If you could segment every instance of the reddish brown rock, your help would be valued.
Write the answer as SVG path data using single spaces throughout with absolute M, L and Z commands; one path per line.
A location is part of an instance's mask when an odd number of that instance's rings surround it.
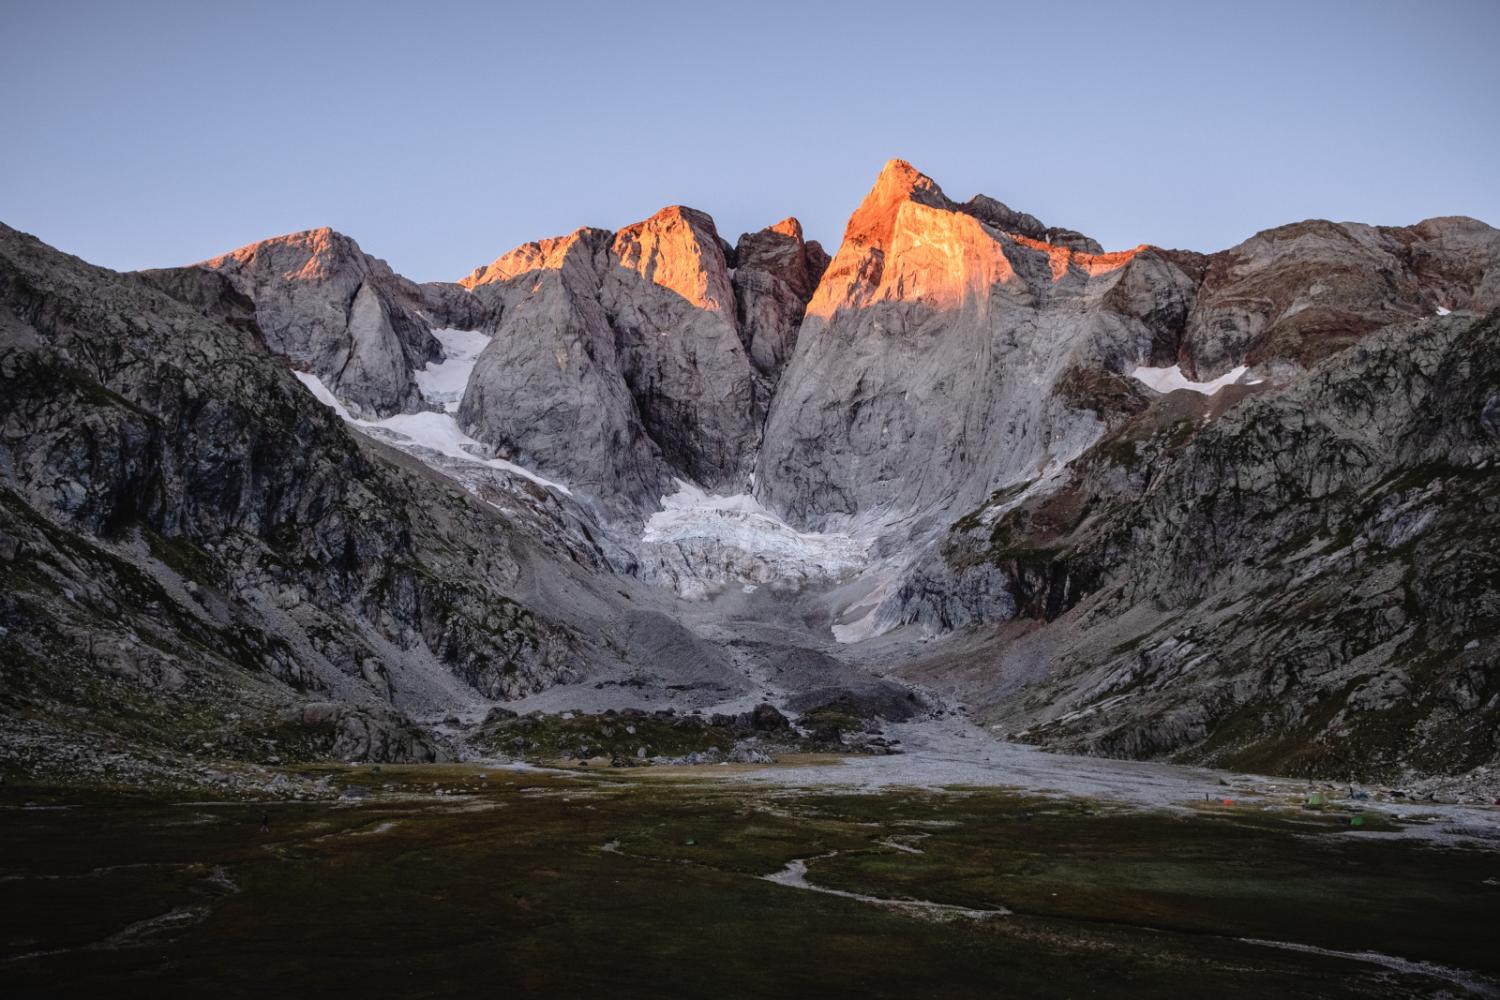
M 741 340 L 754 366 L 772 391 L 795 348 L 797 335 L 808 303 L 830 260 L 817 241 L 804 241 L 802 228 L 797 219 L 790 217 L 758 232 L 743 234 L 736 247 L 734 280 Z

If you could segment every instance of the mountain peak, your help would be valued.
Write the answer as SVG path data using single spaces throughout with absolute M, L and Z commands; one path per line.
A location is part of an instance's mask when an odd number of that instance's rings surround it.
M 702 211 L 672 204 L 649 218 L 624 228 L 616 234 L 611 249 L 617 265 L 636 272 L 643 278 L 676 293 L 695 307 L 716 311 L 728 310 L 732 315 L 734 301 L 728 278 L 724 247 L 711 217 Z
M 361 253 L 358 243 L 352 238 L 328 226 L 323 226 L 266 238 L 246 245 L 223 256 L 229 256 L 247 250 L 269 247 L 296 247 L 312 253 Z
M 679 204 L 673 204 L 662 208 L 647 219 L 632 225 L 643 226 L 655 223 L 662 223 L 680 220 L 690 224 L 713 226 L 712 218 L 706 212 Z
M 872 194 L 879 192 L 920 200 L 923 195 L 930 196 L 934 195 L 939 199 L 946 201 L 937 183 L 903 159 L 894 158 L 886 162 L 877 178 Z
M 582 246 L 590 253 L 593 246 L 612 237 L 607 231 L 583 227 L 566 235 L 527 242 L 508 251 L 487 265 L 482 265 L 456 283 L 471 290 L 482 285 L 508 280 L 522 274 L 540 270 L 560 270 L 574 249 Z
M 223 271 L 227 266 L 253 267 L 258 259 L 274 260 L 287 273 L 287 277 L 302 280 L 324 280 L 349 262 L 363 260 L 365 254 L 354 239 L 329 227 L 325 226 L 271 237 L 248 244 L 224 254 L 199 262 L 201 266 Z
M 904 202 L 912 202 L 937 208 L 951 208 L 952 204 L 936 183 L 905 160 L 893 159 L 886 163 L 868 194 L 850 218 L 844 237 L 845 246 L 884 250 L 890 241 L 897 211 Z
M 799 220 L 791 215 L 768 227 L 767 231 L 791 237 L 799 241 L 803 239 L 803 230 Z

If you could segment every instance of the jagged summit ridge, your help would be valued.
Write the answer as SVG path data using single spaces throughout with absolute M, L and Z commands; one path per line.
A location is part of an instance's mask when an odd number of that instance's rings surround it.
M 925 518 L 935 510 L 956 510 L 1071 460 L 1142 404 L 1127 375 L 1138 366 L 1177 366 L 1189 377 L 1208 381 L 1237 368 L 1257 367 L 1247 378 L 1286 378 L 1388 323 L 1459 307 L 1483 312 L 1500 302 L 1500 233 L 1473 220 L 1433 220 L 1401 228 L 1310 222 L 1265 232 L 1226 252 L 1203 254 L 1144 246 L 1111 254 L 1073 231 L 1054 229 L 982 195 L 957 205 L 928 177 L 903 160 L 888 163 L 851 219 L 840 247 L 808 306 L 795 353 L 772 403 L 756 471 L 760 500 L 804 528 L 862 516 Z
M 408 283 L 344 235 L 323 228 L 262 241 L 204 263 L 256 302 L 258 320 L 272 348 L 315 374 L 355 411 L 377 416 L 423 408 L 412 374 L 442 357 L 429 331 L 444 326 L 499 334 L 474 370 L 477 388 L 459 415 L 465 431 L 505 456 L 579 488 L 623 514 L 652 508 L 680 477 L 714 490 L 740 490 L 756 465 L 763 499 L 803 525 L 882 507 L 961 503 L 1075 452 L 1114 418 L 1091 399 L 1068 401 L 1045 385 L 1004 388 L 975 375 L 1021 345 L 1035 357 L 1013 370 L 1065 387 L 1144 364 L 1178 365 L 1185 376 L 1210 380 L 1244 363 L 1291 371 L 1391 320 L 1443 308 L 1476 308 L 1500 298 L 1492 265 L 1494 230 L 1472 220 L 1440 219 L 1401 229 L 1308 222 L 1269 231 L 1214 256 L 1141 247 L 1109 255 L 1075 231 L 1053 227 L 981 193 L 960 204 L 908 161 L 892 159 L 854 212 L 832 261 L 791 216 L 728 246 L 706 213 L 678 204 L 617 232 L 591 228 L 520 245 L 452 285 Z M 905 365 L 889 366 L 904 348 L 869 357 L 829 349 L 856 312 L 879 307 L 890 314 L 873 322 L 887 336 L 899 328 L 925 342 Z M 847 375 L 859 389 L 861 416 L 851 427 L 832 417 L 853 403 L 818 394 Z M 942 347 L 965 322 L 981 324 L 1005 344 Z M 790 488 L 771 466 L 790 455 L 800 464 L 805 434 L 816 461 L 795 473 L 806 485 Z M 909 406 L 913 391 L 943 395 L 929 417 Z M 883 411 L 888 394 L 896 408 L 865 442 L 861 425 Z M 996 441 L 995 421 L 1015 426 L 1019 448 Z M 798 343 L 807 343 L 806 374 L 797 373 Z M 927 474 L 907 476 L 906 449 Z M 826 483 L 818 467 L 849 467 Z M 818 501 L 795 494 L 830 491 Z
M 1118 754 L 1274 752 L 1273 767 L 1302 767 L 1307 748 L 1386 745 L 1463 762 L 1493 758 L 1494 531 L 1498 427 L 1493 321 L 1473 315 L 1500 302 L 1500 233 L 1460 217 L 1395 228 L 1314 220 L 1276 228 L 1214 255 L 1141 247 L 1113 254 L 980 195 L 961 205 L 899 160 L 882 171 L 831 263 L 790 218 L 726 245 L 708 215 L 676 205 L 620 231 L 590 229 L 517 247 L 456 285 L 410 283 L 333 231 L 313 230 L 255 244 L 195 267 L 127 276 L 89 267 L 12 233 L 0 233 L 0 365 L 14 391 L 0 400 L 0 513 L 25 542 L 0 548 L 26 593 L 0 602 L 1 640 L 42 655 L 95 628 L 110 636 L 105 668 L 161 686 L 248 673 L 274 706 L 315 694 L 365 735 L 331 744 L 372 757 L 427 754 L 398 714 L 567 685 L 594 692 L 606 676 L 659 690 L 747 691 L 758 686 L 734 672 L 751 658 L 832 670 L 860 661 L 961 686 L 982 715 L 1035 739 Z M 442 350 L 446 410 L 337 421 L 319 405 L 347 400 L 375 414 L 438 403 L 408 390 L 436 383 L 426 337 Z M 403 443 L 399 430 L 445 422 L 439 448 Z M 282 638 L 242 650 L 242 629 Z M 129 583 L 144 565 L 164 590 Z
M 570 252 L 601 238 L 608 238 L 608 231 L 586 228 L 581 228 L 565 236 L 549 238 L 525 243 L 498 257 L 490 264 L 481 266 L 458 281 L 459 285 L 472 291 L 479 286 L 508 280 L 532 271 L 562 269 Z

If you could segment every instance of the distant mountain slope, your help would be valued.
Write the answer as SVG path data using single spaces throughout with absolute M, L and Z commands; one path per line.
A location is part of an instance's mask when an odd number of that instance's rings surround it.
M 1170 394 L 1082 457 L 1056 482 L 1017 501 L 1002 497 L 959 522 L 943 549 L 945 588 L 904 596 L 927 607 L 972 591 L 963 578 L 1006 580 L 1019 618 L 969 652 L 968 697 L 986 719 L 1046 745 L 1126 757 L 1167 754 L 1244 769 L 1327 775 L 1396 775 L 1403 766 L 1454 773 L 1500 756 L 1500 315 L 1456 314 L 1388 327 L 1335 355 L 1281 388 L 1240 389 L 1235 404 L 1183 392 Z
M 364 253 L 351 237 L 323 228 L 260 241 L 197 265 L 221 274 L 254 304 L 255 318 L 271 350 L 319 376 L 357 413 L 376 417 L 421 409 L 422 402 L 411 373 L 442 357 L 433 328 L 477 328 L 485 320 L 477 304 L 456 285 L 418 284 L 395 274 L 385 262 Z
M 323 752 L 396 759 L 430 756 L 435 748 L 406 721 L 477 698 L 520 694 L 581 674 L 600 658 L 598 635 L 581 633 L 558 603 L 537 611 L 522 602 L 534 575 L 558 556 L 557 586 L 585 592 L 589 575 L 562 551 L 543 555 L 547 538 L 527 538 L 502 514 L 413 462 L 353 435 L 268 352 L 244 300 L 212 271 L 126 276 L 85 264 L 8 228 L 0 231 L 0 512 L 6 580 L 0 613 L 5 709 L 41 723 L 67 725 L 69 705 L 111 712 L 170 743 L 219 727 L 230 713 L 259 718 L 311 702 L 332 703 L 309 723 Z M 165 281 L 192 306 L 157 289 Z
M 676 205 L 616 232 L 588 228 L 519 246 L 456 283 L 415 284 L 326 228 L 265 240 L 199 265 L 131 274 L 107 272 L 0 227 L 0 706 L 7 754 L 92 740 L 174 755 L 206 744 L 232 756 L 428 759 L 447 752 L 449 713 L 479 716 L 496 700 L 718 708 L 897 673 L 956 694 L 984 721 L 1046 746 L 1317 774 L 1461 770 L 1499 757 L 1500 476 L 1500 231 L 1460 216 L 1393 228 L 1312 220 L 1275 228 L 1213 255 L 1143 246 L 1117 252 L 981 195 L 959 204 L 908 163 L 891 160 L 851 219 L 832 261 L 791 217 L 729 245 L 706 213 Z

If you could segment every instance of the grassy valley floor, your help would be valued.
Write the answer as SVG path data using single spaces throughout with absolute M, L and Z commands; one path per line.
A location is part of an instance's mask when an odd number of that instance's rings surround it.
M 9 996 L 360 995 L 401 996 L 822 997 L 1499 995 L 1500 850 L 1406 836 L 1388 814 L 1323 811 L 1202 806 L 1165 810 L 988 788 L 850 790 L 797 783 L 807 762 L 776 784 L 740 781 L 740 767 L 560 771 L 456 765 L 309 768 L 300 777 L 327 777 L 338 801 L 214 802 L 5 784 L 0 793 L 0 989 Z

